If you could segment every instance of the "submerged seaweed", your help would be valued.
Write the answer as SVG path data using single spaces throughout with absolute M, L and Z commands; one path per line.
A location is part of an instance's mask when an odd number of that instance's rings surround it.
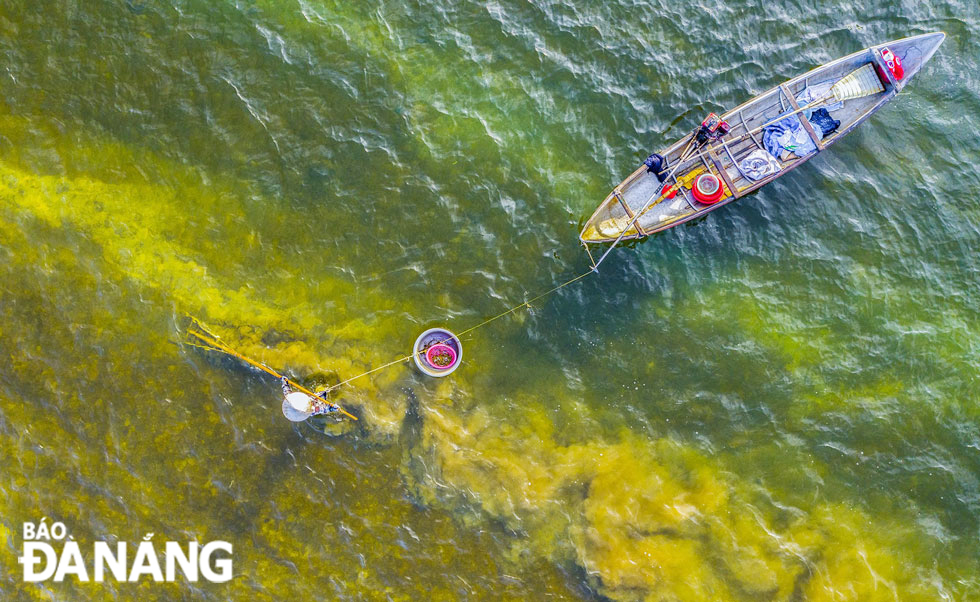
M 331 385 L 409 352 L 416 333 L 436 324 L 473 325 L 578 270 L 573 224 L 652 140 L 675 137 L 673 118 L 702 101 L 693 65 L 717 72 L 716 102 L 738 101 L 771 80 L 753 66 L 764 60 L 786 76 L 812 63 L 784 55 L 798 33 L 752 8 L 736 26 L 721 28 L 715 51 L 743 47 L 744 56 L 723 59 L 686 32 L 715 24 L 713 15 L 638 13 L 630 6 L 360 5 L 305 0 L 295 5 L 190 1 L 173 6 L 17 2 L 0 12 L 0 47 L 8 65 L 0 117 L 0 336 L 7 363 L 0 373 L 0 453 L 8 460 L 0 535 L 4 597 L 278 599 L 285 597 L 358 599 L 867 600 L 967 599 L 976 595 L 980 496 L 975 365 L 980 362 L 975 247 L 978 214 L 967 203 L 941 207 L 936 199 L 973 197 L 979 189 L 975 173 L 936 145 L 976 152 L 977 110 L 955 112 L 924 83 L 822 160 L 698 225 L 621 252 L 602 274 L 466 340 L 468 362 L 449 379 L 426 379 L 400 364 L 336 393 L 362 420 L 294 427 L 279 417 L 277 385 L 242 364 L 182 344 L 186 315 L 199 316 L 236 348 L 313 386 Z M 176 540 L 226 538 L 235 544 L 235 579 L 227 585 L 50 583 L 41 591 L 18 580 L 19 523 L 43 516 L 64 521 L 78 540 L 137 540 L 148 531 Z M 848 9 L 813 17 L 840 55 L 869 41 L 848 31 L 857 17 Z M 890 168 L 897 147 L 944 159 Z M 748 48 L 762 18 L 774 46 Z M 904 124 L 912 111 L 934 132 L 928 137 Z M 977 56 L 975 41 L 951 32 L 965 56 Z M 903 196 L 908 202 L 856 203 L 873 194 Z M 958 80 L 963 90 L 976 89 L 975 69 Z M 881 25 L 875 40 L 907 33 Z

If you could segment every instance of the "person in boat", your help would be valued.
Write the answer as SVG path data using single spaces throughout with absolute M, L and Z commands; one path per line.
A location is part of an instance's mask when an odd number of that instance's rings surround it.
M 337 412 L 341 408 L 337 405 L 326 401 L 327 391 L 325 390 L 312 397 L 303 392 L 293 391 L 286 377 L 282 376 L 280 380 L 283 394 L 282 411 L 287 419 L 294 422 L 301 422 L 312 416 Z

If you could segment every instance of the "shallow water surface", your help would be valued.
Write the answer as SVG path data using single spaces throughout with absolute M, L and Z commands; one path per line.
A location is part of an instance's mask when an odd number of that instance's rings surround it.
M 99 599 L 770 600 L 980 600 L 980 313 L 980 209 L 977 3 L 957 2 L 868 10 L 847 4 L 690 5 L 534 2 L 341 3 L 328 1 L 14 2 L 0 6 L 0 346 L 0 449 L 7 461 L 0 475 L 0 589 L 5 599 Z M 418 333 L 436 325 L 461 331 L 589 268 L 576 236 L 581 219 L 648 154 L 686 133 L 707 111 L 722 111 L 798 73 L 874 43 L 937 29 L 949 35 L 939 52 L 898 98 L 826 154 L 707 219 L 617 250 L 600 272 L 464 337 L 464 364 L 449 379 L 425 379 L 406 363 L 354 382 L 336 398 L 361 421 L 291 425 L 280 416 L 278 383 L 239 362 L 183 344 L 193 314 L 242 351 L 311 384 L 337 382 L 408 353 Z M 21 524 L 41 519 L 64 522 L 77 541 L 226 540 L 234 545 L 234 579 L 228 583 L 22 583 Z

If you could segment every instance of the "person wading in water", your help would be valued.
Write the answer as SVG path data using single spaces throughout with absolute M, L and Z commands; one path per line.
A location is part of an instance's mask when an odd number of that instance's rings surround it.
M 340 410 L 338 405 L 326 401 L 327 390 L 323 391 L 313 397 L 298 391 L 293 391 L 286 377 L 282 376 L 280 380 L 283 394 L 282 411 L 287 419 L 294 422 L 301 422 L 312 416 L 336 412 Z

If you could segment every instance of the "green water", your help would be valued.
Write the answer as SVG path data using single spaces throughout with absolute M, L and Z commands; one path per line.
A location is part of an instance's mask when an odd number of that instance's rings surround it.
M 48 599 L 707 600 L 980 600 L 980 259 L 980 178 L 974 169 L 980 149 L 980 8 L 965 1 L 866 10 L 852 5 L 773 5 L 508 2 L 335 3 L 324 0 L 5 2 L 0 10 L 0 372 L 0 591 L 5 599 Z M 464 366 L 448 379 L 428 380 L 404 365 L 358 381 L 338 398 L 361 417 L 359 423 L 294 425 L 281 418 L 278 384 L 241 364 L 182 344 L 189 314 L 203 319 L 240 350 L 309 383 L 343 379 L 407 353 L 420 330 L 440 324 L 460 331 L 588 268 L 576 238 L 579 222 L 647 153 L 683 135 L 706 111 L 729 108 L 795 74 L 874 43 L 937 29 L 948 40 L 899 98 L 826 153 L 754 195 L 693 224 L 615 252 L 600 273 L 466 338 Z M 21 524 L 42 518 L 64 522 L 77 541 L 226 540 L 234 544 L 234 579 L 228 583 L 22 583 Z

